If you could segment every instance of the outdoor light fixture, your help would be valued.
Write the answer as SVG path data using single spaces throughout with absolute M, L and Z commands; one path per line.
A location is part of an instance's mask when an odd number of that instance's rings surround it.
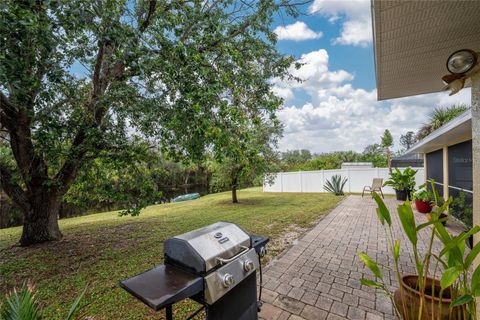
M 462 75 L 466 73 L 472 69 L 476 65 L 477 61 L 477 53 L 471 50 L 467 49 L 463 49 L 457 51 L 450 55 L 447 61 L 447 68 L 449 72 L 455 75 Z
M 447 69 L 450 73 L 450 74 L 443 76 L 442 79 L 446 84 L 445 90 L 451 90 L 450 96 L 451 95 L 455 94 L 464 88 L 466 80 L 468 80 L 471 76 L 475 74 L 480 70 L 480 66 L 478 62 L 478 53 L 472 50 L 468 49 L 463 49 L 453 52 L 448 58 L 446 64 Z

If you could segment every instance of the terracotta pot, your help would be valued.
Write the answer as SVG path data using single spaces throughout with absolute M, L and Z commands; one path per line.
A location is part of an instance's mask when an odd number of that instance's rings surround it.
M 443 291 L 442 298 L 441 300 L 439 296 L 440 290 L 440 284 L 438 280 L 430 278 L 427 278 L 425 291 L 425 296 L 421 319 L 433 319 L 452 320 L 469 319 L 462 316 L 462 307 L 456 307 L 450 310 L 449 306 L 451 302 L 451 295 L 450 288 Z M 399 310 L 405 320 L 419 319 L 420 295 L 420 293 L 417 289 L 418 275 L 404 275 L 402 278 L 402 289 L 397 289 L 394 294 L 394 300 L 398 310 Z
M 415 200 L 415 204 L 417 211 L 419 211 L 421 213 L 427 213 L 431 212 L 432 208 L 432 206 L 430 202 L 423 201 L 417 200 Z

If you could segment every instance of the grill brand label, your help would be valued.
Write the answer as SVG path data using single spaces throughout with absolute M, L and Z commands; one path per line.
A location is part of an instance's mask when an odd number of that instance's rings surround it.
M 221 245 L 222 244 L 226 242 L 230 240 L 229 239 L 228 237 L 225 237 L 221 239 L 218 241 Z

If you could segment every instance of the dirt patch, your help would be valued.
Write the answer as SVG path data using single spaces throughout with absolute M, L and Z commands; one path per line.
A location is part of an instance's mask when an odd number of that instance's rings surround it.
M 295 245 L 298 240 L 299 239 L 314 227 L 325 217 L 332 211 L 329 210 L 319 218 L 312 222 L 310 227 L 303 227 L 293 224 L 287 227 L 285 231 L 275 237 L 275 239 L 272 239 L 267 246 L 268 253 L 262 260 L 262 265 L 265 266 L 269 264 L 273 260 L 277 259 L 287 251 L 291 246 Z M 274 223 L 268 226 L 272 227 L 277 223 Z
M 300 227 L 297 225 L 290 225 L 286 230 L 270 241 L 267 247 L 268 253 L 266 257 L 262 259 L 262 264 L 267 264 L 286 249 L 295 243 L 308 229 Z

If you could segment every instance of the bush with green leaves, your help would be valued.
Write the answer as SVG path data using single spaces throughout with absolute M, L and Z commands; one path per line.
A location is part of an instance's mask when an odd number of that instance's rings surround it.
M 340 175 L 333 175 L 331 179 L 332 180 L 327 180 L 324 186 L 324 189 L 329 192 L 333 193 L 338 196 L 339 195 L 344 195 L 343 189 L 348 179 L 345 177 L 342 181 L 342 176 Z
M 475 298 L 480 297 L 480 265 L 470 273 L 474 267 L 473 263 L 480 251 L 480 243 L 476 244 L 469 253 L 465 251 L 465 240 L 480 231 L 480 226 L 476 226 L 471 229 L 456 236 L 451 236 L 442 224 L 447 218 L 440 218 L 441 213 L 452 203 L 453 199 L 451 198 L 443 203 L 441 207 L 436 206 L 431 214 L 431 221 L 417 225 L 411 205 L 408 200 L 397 207 L 398 216 L 411 247 L 418 277 L 417 289 L 420 294 L 420 307 L 417 314 L 422 315 L 422 310 L 427 303 L 426 297 L 428 293 L 428 282 L 427 277 L 438 278 L 441 289 L 439 293 L 440 299 L 445 291 L 449 287 L 452 301 L 449 308 L 461 306 L 462 318 L 467 319 L 476 319 L 476 309 Z M 388 247 L 393 257 L 395 271 L 398 283 L 402 283 L 402 270 L 399 261 L 401 253 L 401 243 L 393 231 L 391 213 L 380 196 L 374 192 L 373 196 L 378 206 L 377 212 L 380 223 L 385 227 Z M 393 298 L 393 292 L 390 291 L 389 280 L 384 281 L 384 276 L 378 264 L 364 252 L 359 252 L 358 256 L 374 275 L 377 280 L 361 279 L 362 284 L 379 290 L 391 298 L 396 313 L 401 318 L 401 307 L 404 314 L 408 314 L 405 305 L 401 306 L 396 305 Z M 419 250 L 419 232 L 426 228 L 430 228 L 427 246 L 427 250 L 423 255 Z M 439 252 L 434 252 L 433 245 L 435 238 L 439 239 L 443 246 Z M 400 286 L 401 295 L 405 298 L 402 286 Z M 434 182 L 431 187 L 435 190 Z
M 390 175 L 390 177 L 384 184 L 384 186 L 389 186 L 397 190 L 403 190 L 410 191 L 414 189 L 416 183 L 415 178 L 417 171 L 410 168 L 406 168 L 403 172 L 396 168 L 395 168 Z
M 35 297 L 34 287 L 28 283 L 24 283 L 20 289 L 14 289 L 10 294 L 6 296 L 3 303 L 0 307 L 0 320 L 38 320 L 42 319 L 42 314 Z M 86 290 L 86 287 L 83 292 L 79 295 L 72 305 L 65 319 L 68 320 L 74 319 L 74 316 L 78 310 L 80 302 Z
M 424 183 L 413 195 L 415 200 L 426 202 L 431 202 L 435 199 L 434 198 L 433 192 L 428 191 Z

